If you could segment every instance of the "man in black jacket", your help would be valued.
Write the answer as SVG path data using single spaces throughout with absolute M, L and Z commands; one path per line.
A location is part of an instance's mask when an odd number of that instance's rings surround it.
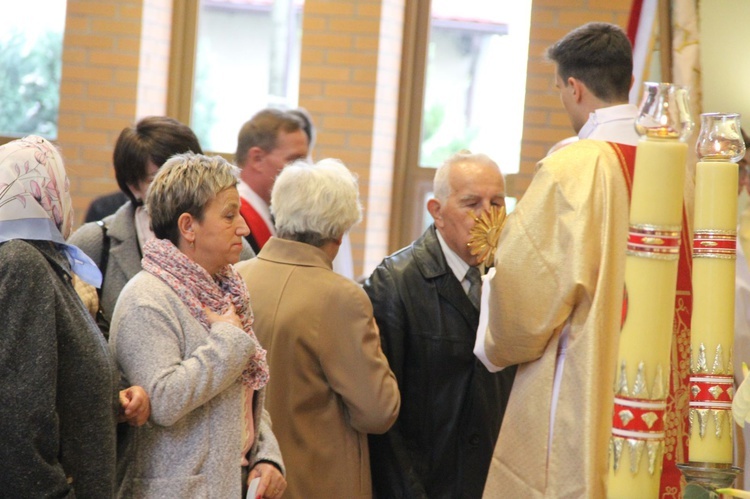
M 434 181 L 434 197 L 426 205 L 435 222 L 416 242 L 384 259 L 365 283 L 365 289 L 372 301 L 384 351 L 397 378 L 402 399 L 401 411 L 396 423 L 385 435 L 370 435 L 372 481 L 378 498 L 480 498 L 515 372 L 514 367 L 491 375 L 473 354 L 479 315 L 479 289 L 481 285 L 477 258 L 471 255 L 467 245 L 474 218 L 492 205 L 504 206 L 504 181 L 497 164 L 483 154 L 458 153 L 437 170 Z

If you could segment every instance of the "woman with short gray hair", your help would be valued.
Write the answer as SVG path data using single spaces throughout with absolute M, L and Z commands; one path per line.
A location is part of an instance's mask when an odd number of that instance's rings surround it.
M 276 179 L 271 196 L 271 210 L 276 219 L 277 236 L 269 239 L 256 258 L 237 265 L 237 270 L 244 278 L 253 299 L 258 337 L 268 349 L 271 372 L 267 403 L 288 468 L 288 498 L 323 497 L 372 497 L 367 433 L 384 433 L 395 422 L 400 406 L 400 396 L 395 378 L 382 351 L 370 300 L 357 283 L 332 271 L 332 263 L 345 232 L 362 218 L 356 178 L 340 161 L 328 159 L 311 165 L 301 161 L 285 167 Z
M 278 177 L 274 185 L 271 200 L 271 209 L 274 215 L 277 233 L 280 238 L 303 242 L 318 247 L 322 246 L 325 242 L 337 240 L 362 218 L 362 208 L 360 203 L 356 178 L 351 173 L 338 159 L 323 159 L 312 168 L 307 162 L 301 160 L 286 167 L 283 174 Z
M 265 351 L 258 342 L 252 329 L 253 315 L 244 283 L 231 265 L 239 261 L 243 238 L 249 231 L 239 212 L 240 201 L 236 186 L 238 169 L 221 158 L 182 153 L 169 159 L 159 171 L 148 190 L 146 203 L 155 237 L 144 244 L 143 269 L 124 287 L 113 313 L 110 347 L 126 380 L 139 380 L 151 398 L 151 425 L 127 432 L 124 458 L 118 463 L 118 497 L 239 497 L 251 478 L 260 477 L 257 495 L 279 498 L 285 487 L 283 464 L 264 404 L 268 370 Z

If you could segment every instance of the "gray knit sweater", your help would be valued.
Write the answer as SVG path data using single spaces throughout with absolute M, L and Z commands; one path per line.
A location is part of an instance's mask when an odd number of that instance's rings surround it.
M 124 376 L 129 383 L 143 386 L 150 396 L 152 412 L 149 423 L 141 428 L 129 428 L 123 458 L 118 463 L 118 497 L 153 497 L 228 498 L 241 496 L 242 394 L 244 388 L 238 379 L 257 344 L 241 329 L 224 322 L 214 323 L 209 332 L 195 319 L 175 292 L 160 279 L 142 270 L 125 286 L 115 309 L 110 334 L 110 348 Z M 261 390 L 255 395 L 254 414 L 256 441 L 251 453 L 251 465 L 259 460 L 270 461 L 283 468 L 280 452 L 270 427 L 270 419 L 263 408 L 265 391 Z

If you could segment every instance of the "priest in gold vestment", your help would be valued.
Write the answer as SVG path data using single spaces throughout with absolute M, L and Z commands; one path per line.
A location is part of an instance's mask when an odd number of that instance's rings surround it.
M 543 159 L 527 192 L 508 218 L 497 249 L 494 269 L 484 283 L 482 310 L 475 353 L 491 371 L 519 363 L 515 382 L 485 487 L 484 497 L 566 498 L 605 497 L 618 339 L 622 317 L 625 251 L 628 235 L 629 196 L 637 140 L 634 123 L 638 108 L 627 104 L 632 77 L 632 49 L 626 36 L 618 26 L 592 22 L 573 31 L 548 49 L 548 56 L 556 65 L 556 86 L 579 139 Z M 676 496 L 679 492 L 679 476 L 676 485 L 668 487 Z M 684 438 L 676 430 L 677 440 Z
M 608 444 L 610 434 L 614 378 L 621 313 L 625 252 L 628 224 L 628 193 L 615 148 L 603 141 L 581 140 L 546 158 L 525 196 L 508 219 L 496 255 L 496 272 L 490 283 L 489 327 L 484 344 L 489 361 L 496 366 L 520 364 L 486 484 L 484 497 L 604 497 Z

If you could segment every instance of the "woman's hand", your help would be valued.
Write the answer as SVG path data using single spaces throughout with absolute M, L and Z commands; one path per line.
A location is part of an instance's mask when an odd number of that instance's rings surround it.
M 220 315 L 214 312 L 207 307 L 203 308 L 205 313 L 209 324 L 213 324 L 217 322 L 226 322 L 231 324 L 241 329 L 243 328 L 242 323 L 239 317 L 233 304 L 230 304 L 229 309 L 224 313 Z
M 287 484 L 285 479 L 277 467 L 270 463 L 266 462 L 259 462 L 250 471 L 248 478 L 248 485 L 255 477 L 260 477 L 260 482 L 257 489 L 256 495 L 256 499 L 262 498 L 267 499 L 277 499 L 281 497 L 286 488 Z
M 139 386 L 132 386 L 119 392 L 120 409 L 120 413 L 118 418 L 119 422 L 126 422 L 132 426 L 141 426 L 147 421 L 150 415 L 150 400 L 147 394 L 143 388 Z

